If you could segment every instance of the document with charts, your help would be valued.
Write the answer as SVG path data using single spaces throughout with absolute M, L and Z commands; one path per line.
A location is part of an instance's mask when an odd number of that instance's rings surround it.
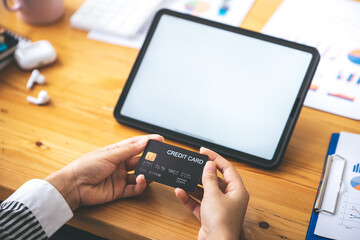
M 255 1 L 256 0 L 163 0 L 158 9 L 165 8 L 184 13 L 200 17 L 238 27 L 242 22 L 246 16 Z M 146 22 L 134 37 L 129 38 L 106 32 L 95 30 L 89 31 L 88 38 L 95 40 L 107 42 L 113 44 L 127 46 L 133 48 L 141 48 L 143 42 L 149 29 L 152 19 L 156 12 L 154 12 L 153 16 Z
M 263 33 L 315 47 L 319 50 L 321 57 L 320 63 L 307 96 L 304 105 L 310 107 L 354 119 L 360 120 L 360 7 L 360 1 L 350 0 L 284 0 L 284 1 L 269 20 L 262 30 Z
M 345 240 L 358 240 L 360 235 L 360 135 L 344 132 L 342 132 L 339 138 L 335 153 L 345 158 L 346 160 L 342 183 L 336 208 L 334 215 L 322 212 L 320 211 L 314 234 L 320 236 L 332 239 Z

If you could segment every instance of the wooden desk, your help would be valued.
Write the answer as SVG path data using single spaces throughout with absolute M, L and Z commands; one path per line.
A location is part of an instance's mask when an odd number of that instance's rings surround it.
M 34 87 L 30 92 L 24 87 L 31 73 L 22 71 L 14 64 L 0 73 L 0 199 L 3 200 L 29 179 L 42 178 L 64 166 L 85 153 L 111 143 L 144 133 L 117 123 L 111 114 L 138 52 L 139 51 L 86 39 L 86 33 L 70 27 L 69 18 L 81 4 L 82 0 L 67 0 L 65 14 L 61 21 L 49 26 L 31 26 L 20 21 L 12 14 L 0 7 L 0 23 L 35 40 L 47 39 L 53 43 L 58 52 L 59 58 L 55 65 L 41 69 L 47 80 L 47 85 Z M 331 133 L 342 131 L 360 133 L 359 122 L 304 107 L 282 163 L 276 170 L 265 171 L 246 164 L 234 162 L 245 183 L 251 197 L 243 228 L 242 239 L 304 239 Z M 69 224 L 104 237 L 112 239 L 195 239 L 201 224 L 176 199 L 172 188 L 155 183 L 141 196 L 98 206 L 79 209 Z M 254 30 L 260 30 L 281 1 L 257 0 L 242 26 Z M 36 95 L 42 89 L 46 89 L 52 98 L 51 105 L 40 107 L 26 103 L 26 95 Z M 263 221 L 269 224 L 269 228 L 262 228 L 258 225 Z M 189 148 L 173 141 L 167 142 Z

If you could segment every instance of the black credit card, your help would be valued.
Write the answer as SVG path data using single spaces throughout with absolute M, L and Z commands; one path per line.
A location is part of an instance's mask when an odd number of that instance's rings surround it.
M 140 159 L 135 171 L 135 175 L 143 174 L 146 179 L 154 181 L 173 187 L 178 187 L 183 189 L 187 192 L 192 193 L 194 192 L 201 178 L 204 166 L 208 160 L 208 156 L 164 143 L 154 140 L 149 140 L 147 145 Z

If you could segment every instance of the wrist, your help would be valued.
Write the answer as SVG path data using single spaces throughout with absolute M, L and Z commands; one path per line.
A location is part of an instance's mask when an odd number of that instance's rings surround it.
M 214 229 L 210 232 L 209 233 L 207 239 L 214 240 L 220 239 L 229 240 L 235 240 L 239 239 L 240 232 L 239 234 L 237 231 L 233 231 L 230 229 L 226 227 L 219 227 L 215 229 Z
M 72 171 L 67 171 L 66 168 L 65 168 L 53 173 L 44 179 L 44 180 L 48 182 L 56 188 L 61 194 L 71 209 L 73 211 L 79 207 L 80 203 L 80 198 L 77 187 L 76 182 L 72 173 Z

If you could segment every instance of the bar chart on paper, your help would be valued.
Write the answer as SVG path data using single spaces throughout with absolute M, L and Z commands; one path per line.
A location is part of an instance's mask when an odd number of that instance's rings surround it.
M 360 165 L 358 162 L 357 164 L 353 166 L 353 172 L 357 172 L 360 173 Z
M 264 33 L 317 48 L 321 56 L 321 60 L 306 98 L 304 105 L 310 107 L 335 114 L 355 119 L 360 120 L 360 13 L 360 2 L 353 0 L 284 0 L 283 2 L 261 31 Z

